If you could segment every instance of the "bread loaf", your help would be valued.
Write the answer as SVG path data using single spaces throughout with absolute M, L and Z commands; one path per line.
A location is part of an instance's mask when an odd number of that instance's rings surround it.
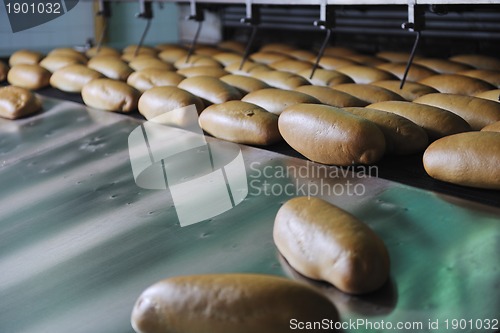
M 0 88 L 0 117 L 10 119 L 17 119 L 35 113 L 41 109 L 41 103 L 35 95 L 28 90 L 24 88 L 12 86 L 8 86 Z
M 355 65 L 353 66 L 349 66 L 338 68 L 337 70 L 353 79 L 355 83 L 363 84 L 367 84 L 378 81 L 387 80 L 393 80 L 398 78 L 390 73 L 377 68 L 368 67 L 359 65 Z
M 200 98 L 182 89 L 171 86 L 163 86 L 159 87 L 154 87 L 143 93 L 139 100 L 138 105 L 139 112 L 147 119 L 150 120 L 164 113 L 191 105 L 195 105 L 197 112 L 200 113 L 204 110 L 204 104 Z
M 306 85 L 310 84 L 308 80 L 296 74 L 280 71 L 259 71 L 257 72 L 252 72 L 251 76 L 265 82 L 269 85 L 276 88 L 292 90 L 300 86 Z
M 181 81 L 185 79 L 183 75 L 170 71 L 166 70 L 148 69 L 134 72 L 127 78 L 127 84 L 133 87 L 142 92 L 154 87 L 159 86 L 177 86 Z
M 419 81 L 419 83 L 432 87 L 442 93 L 446 93 L 472 96 L 481 92 L 489 90 L 495 89 L 495 87 L 485 81 L 474 78 L 467 76 L 456 74 L 442 74 L 429 77 Z
M 215 55 L 222 52 L 223 51 L 215 47 L 209 46 L 200 46 L 195 48 L 195 54 L 201 55 L 204 56 L 213 57 L 213 55 Z
M 140 94 L 137 90 L 123 82 L 104 78 L 93 80 L 83 86 L 81 94 L 84 102 L 87 105 L 95 108 L 109 111 L 130 112 L 137 109 L 137 105 Z
M 180 58 L 184 58 L 184 62 L 185 61 L 188 51 L 184 49 L 168 49 L 163 51 L 158 54 L 158 58 L 166 62 L 173 64 Z
M 255 78 L 246 76 L 229 74 L 220 78 L 220 80 L 236 88 L 244 95 L 257 90 L 269 88 L 271 87 L 264 82 Z
M 387 154 L 402 155 L 408 155 L 423 152 L 429 143 L 428 135 L 424 129 L 408 119 L 393 113 L 370 108 L 354 107 L 347 107 L 342 109 L 357 116 L 370 120 L 381 129 L 385 137 Z
M 420 83 L 412 82 L 405 82 L 403 89 L 400 89 L 401 82 L 394 80 L 390 80 L 388 81 L 382 81 L 374 82 L 372 85 L 378 86 L 384 88 L 393 92 L 401 96 L 408 101 L 412 101 L 417 98 L 424 95 L 432 93 L 437 93 L 438 91 L 433 88 Z
M 32 90 L 36 90 L 48 86 L 51 74 L 48 70 L 38 65 L 20 64 L 12 67 L 9 71 L 7 77 L 8 82 L 12 85 Z
M 199 118 L 200 125 L 204 131 L 218 138 L 236 143 L 265 146 L 273 144 L 281 140 L 281 136 L 278 129 L 278 116 L 269 112 L 258 106 L 253 104 L 240 101 L 231 101 L 210 106 L 203 111 Z
M 241 55 L 230 52 L 224 52 L 216 54 L 212 58 L 214 59 L 220 63 L 224 66 L 227 66 L 233 63 L 241 63 L 241 62 L 243 58 Z
M 169 70 L 174 70 L 174 66 L 169 63 L 160 60 L 156 58 L 138 58 L 140 59 L 135 59 L 130 61 L 128 65 L 135 71 L 138 71 L 146 69 Z
M 281 71 L 293 73 L 297 74 L 298 73 L 305 70 L 310 70 L 313 68 L 313 64 L 309 62 L 296 60 L 294 59 L 287 59 L 283 60 L 270 63 L 268 66 L 276 70 Z
M 481 129 L 481 131 L 487 131 L 496 132 L 500 132 L 500 121 L 493 123 Z
M 70 65 L 55 71 L 50 78 L 50 82 L 51 86 L 60 90 L 67 92 L 80 93 L 84 85 L 91 81 L 95 79 L 102 78 L 102 74 L 83 65 L 79 64 Z
M 63 68 L 70 65 L 78 64 L 82 64 L 83 63 L 76 58 L 71 56 L 61 55 L 50 55 L 52 56 L 47 56 L 47 57 L 40 61 L 39 65 L 43 67 L 52 73 L 59 69 Z
M 479 69 L 475 69 L 473 70 L 469 70 L 457 73 L 459 74 L 479 79 L 485 81 L 498 88 L 500 88 L 500 71 L 484 70 Z
M 342 291 L 351 294 L 362 294 L 371 292 L 380 288 L 388 280 L 390 271 L 390 260 L 388 252 L 382 239 L 365 224 L 347 212 L 321 199 L 313 197 L 297 197 L 286 202 L 279 210 L 275 219 L 273 234 L 274 241 L 278 249 L 292 267 L 300 273 L 312 279 L 327 281 Z
M 295 91 L 284 90 L 273 88 L 258 90 L 248 94 L 242 98 L 242 101 L 257 105 L 265 109 L 267 111 L 279 115 L 289 106 L 300 103 L 315 103 L 320 104 L 319 100 L 309 95 Z
M 0 82 L 1 82 L 7 79 L 7 76 L 9 68 L 4 62 L 0 61 Z
M 154 55 L 158 54 L 159 50 L 153 47 L 149 46 L 143 45 L 137 50 L 138 45 L 130 45 L 126 47 L 122 50 L 123 55 L 124 54 L 132 54 L 137 53 L 137 55 L 144 54 Z
M 452 74 L 470 69 L 473 69 L 470 66 L 456 62 L 448 60 L 443 59 L 423 58 L 414 59 L 414 63 L 428 68 L 440 74 Z
M 450 60 L 468 65 L 478 69 L 500 71 L 500 59 L 493 57 L 483 55 L 471 54 L 465 55 L 459 55 L 451 57 Z
M 126 81 L 128 77 L 133 71 L 125 62 L 112 56 L 97 56 L 88 61 L 88 67 L 97 71 L 104 75 L 108 78 L 116 80 Z
M 475 95 L 474 97 L 476 97 L 484 99 L 491 100 L 496 102 L 500 102 L 500 89 L 494 89 L 496 90 L 491 90 L 480 93 Z
M 426 67 L 413 63 L 410 68 L 408 72 L 406 80 L 412 82 L 421 80 L 427 77 L 432 76 L 438 73 Z M 385 63 L 377 66 L 377 68 L 384 70 L 396 76 L 397 78 L 402 79 L 407 66 L 406 63 L 394 63 Z
M 321 321 L 325 318 L 334 322 L 338 321 L 338 314 L 333 304 L 319 292 L 305 284 L 279 277 L 250 274 L 220 274 L 174 277 L 161 281 L 147 288 L 136 301 L 132 314 L 132 326 L 137 333 L 253 333 L 280 333 L 291 332 L 290 323 L 292 319 L 302 322 Z M 308 332 L 319 332 L 323 330 L 313 329 Z
M 442 108 L 454 113 L 461 117 L 468 122 L 473 130 L 479 130 L 488 125 L 500 120 L 500 103 L 475 97 L 466 96 L 451 94 L 428 94 L 417 99 L 413 102 L 417 103 L 430 105 Z
M 357 62 L 359 64 L 365 66 L 371 67 L 375 67 L 383 63 L 387 63 L 387 60 L 375 56 L 360 54 L 352 54 L 354 55 L 345 56 L 341 56 L 346 59 Z
M 297 49 L 288 44 L 280 43 L 268 43 L 260 48 L 259 52 L 268 52 L 275 53 L 288 54 L 292 51 L 296 50 Z
M 241 75 L 248 76 L 252 75 L 253 73 L 265 71 L 272 71 L 272 69 L 265 65 L 251 62 L 250 61 L 246 61 L 242 67 L 240 62 L 238 62 L 232 63 L 226 66 L 225 65 L 225 70 L 230 73 L 237 75 Z
M 397 94 L 387 89 L 380 87 L 372 85 L 366 84 L 342 84 L 331 87 L 336 90 L 344 92 L 354 96 L 368 103 L 374 103 L 384 101 L 402 101 L 405 99 L 398 94 Z
M 500 132 L 492 132 L 482 131 L 480 132 L 474 132 L 462 133 L 446 137 L 438 140 L 431 144 L 425 152 L 423 157 L 423 161 L 426 172 L 432 177 L 443 181 L 465 186 L 490 189 L 500 190 Z
M 189 59 L 187 59 L 187 55 L 180 58 L 174 62 L 174 66 L 178 69 L 200 66 L 205 66 L 222 67 L 222 66 L 219 62 L 214 59 L 210 57 L 198 55 L 194 54 L 189 57 Z
M 338 107 L 359 107 L 366 106 L 368 103 L 346 93 L 340 91 L 334 90 L 328 87 L 315 86 L 311 85 L 307 85 L 296 88 L 295 91 L 301 92 L 314 97 L 319 100 L 323 104 Z
M 204 104 L 217 104 L 232 100 L 237 100 L 241 99 L 242 95 L 237 89 L 217 78 L 206 76 L 197 76 L 195 77 L 187 78 L 177 85 L 180 88 L 186 90 L 208 102 Z
M 290 146 L 310 160 L 325 164 L 344 166 L 355 164 L 371 164 L 377 162 L 383 155 L 385 151 L 385 138 L 379 127 L 372 122 L 334 107 L 324 105 L 304 104 L 295 104 L 285 109 L 279 118 L 279 129 L 282 136 Z
M 79 63 L 83 64 L 87 63 L 87 57 L 82 53 L 72 48 L 67 47 L 69 48 L 56 48 L 50 51 L 47 55 L 47 57 L 57 56 L 61 56 L 70 57 L 76 59 Z
M 192 67 L 180 69 L 176 72 L 186 77 L 205 76 L 209 76 L 219 78 L 223 76 L 227 75 L 230 73 L 218 67 L 208 66 L 195 66 L 197 67 Z
M 316 61 L 317 56 L 315 53 L 305 50 L 293 50 L 288 54 L 293 58 L 299 60 L 311 62 L 312 63 Z
M 246 46 L 242 43 L 237 41 L 230 40 L 226 40 L 218 43 L 217 46 L 222 50 L 234 52 L 239 54 L 243 54 L 245 51 Z
M 312 70 L 310 69 L 304 70 L 298 73 L 297 74 L 310 81 L 312 84 L 320 86 L 327 86 L 332 87 L 339 84 L 348 83 L 352 83 L 354 82 L 351 78 L 346 75 L 334 70 L 329 70 L 317 68 L 319 69 L 316 69 L 312 78 L 310 78 Z
M 387 101 L 369 105 L 368 107 L 397 114 L 410 120 L 424 129 L 432 141 L 442 137 L 471 130 L 470 125 L 463 119 L 459 116 L 446 110 L 433 106 L 401 101 Z
M 38 64 L 43 58 L 43 54 L 40 53 L 35 51 L 27 50 L 18 50 L 11 55 L 9 59 L 9 66 L 13 66 L 21 64 Z
M 407 62 L 410 57 L 410 53 L 400 52 L 387 51 L 383 51 L 381 52 L 375 53 L 378 58 L 384 59 L 392 63 L 407 63 Z M 420 58 L 417 54 L 413 57 L 416 59 Z
M 97 56 L 113 56 L 117 58 L 121 56 L 120 52 L 115 49 L 111 47 L 101 45 L 100 49 L 98 50 L 97 46 L 92 47 L 86 51 L 85 55 L 89 58 L 91 58 Z
M 157 56 L 154 54 L 147 53 L 134 55 L 136 54 L 133 53 L 132 52 L 128 53 L 123 53 L 125 54 L 121 55 L 120 60 L 125 61 L 123 62 L 129 63 L 133 61 L 142 60 L 149 60 L 153 59 L 154 60 L 158 60 Z
M 320 59 L 319 66 L 322 68 L 328 70 L 336 70 L 339 68 L 351 66 L 359 65 L 357 62 L 343 58 L 328 56 L 324 56 Z
M 346 47 L 336 46 L 327 46 L 324 51 L 324 55 L 327 56 L 342 57 L 347 58 L 352 55 L 358 55 L 358 53 L 354 50 Z

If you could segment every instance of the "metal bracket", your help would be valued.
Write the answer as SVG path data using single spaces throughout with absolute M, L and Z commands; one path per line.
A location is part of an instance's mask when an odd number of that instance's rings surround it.
M 245 0 L 246 8 L 246 17 L 241 19 L 240 22 L 243 24 L 251 25 L 252 29 L 251 35 L 245 49 L 242 60 L 240 64 L 239 69 L 240 70 L 242 69 L 249 56 L 255 38 L 258 30 L 258 26 L 260 23 L 260 11 L 256 6 L 252 6 L 252 0 Z
M 309 79 L 312 79 L 322 57 L 323 57 L 324 51 L 330 39 L 334 25 L 334 10 L 332 6 L 329 7 L 327 4 L 327 0 L 320 0 L 320 19 L 313 22 L 314 26 L 318 27 L 323 30 L 326 30 L 326 35 L 318 54 L 310 75 Z
M 201 30 L 204 19 L 204 16 L 203 11 L 199 5 L 200 4 L 197 4 L 195 0 L 190 0 L 190 15 L 185 18 L 188 20 L 193 20 L 197 22 L 198 22 L 198 27 L 187 54 L 185 63 L 188 63 L 190 58 L 194 52 Z
M 136 17 L 146 19 L 147 21 L 145 28 L 136 49 L 135 48 L 134 57 L 138 56 L 139 51 L 143 44 L 146 36 L 149 30 L 151 24 L 151 20 L 153 17 L 152 5 L 152 1 L 139 0 L 139 3 L 140 11 L 136 16 Z
M 110 1 L 100 0 L 98 2 L 99 8 L 98 12 L 95 14 L 98 16 L 102 16 L 104 19 L 104 26 L 99 37 L 99 39 L 97 42 L 96 51 L 98 54 L 101 49 L 108 27 L 108 20 L 111 16 L 111 5 Z
M 404 74 L 401 80 L 400 89 L 403 89 L 409 71 L 413 62 L 414 57 L 420 41 L 421 31 L 424 27 L 424 21 L 423 12 L 420 7 L 417 7 L 416 0 L 409 0 L 408 5 L 408 21 L 402 24 L 401 28 L 416 33 L 415 41 L 406 66 Z

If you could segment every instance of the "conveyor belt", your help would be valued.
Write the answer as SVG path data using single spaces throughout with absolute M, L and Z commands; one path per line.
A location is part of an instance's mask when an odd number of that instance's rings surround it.
M 30 118 L 14 121 L 0 120 L 0 317 L 0 332 L 25 333 L 132 333 L 129 318 L 134 301 L 144 288 L 156 281 L 169 276 L 218 272 L 248 272 L 281 275 L 293 274 L 279 258 L 272 240 L 272 227 L 275 214 L 288 195 L 266 195 L 265 189 L 289 185 L 297 191 L 303 186 L 325 182 L 329 188 L 346 185 L 348 181 L 365 189 L 363 194 L 322 196 L 368 223 L 386 241 L 391 257 L 391 280 L 380 292 L 364 297 L 350 297 L 322 284 L 318 286 L 337 305 L 342 321 L 362 319 L 372 323 L 421 322 L 424 328 L 409 330 L 415 332 L 438 332 L 428 328 L 428 322 L 439 320 L 442 333 L 447 319 L 500 319 L 500 209 L 411 187 L 379 178 L 345 176 L 324 178 L 313 174 L 307 179 L 293 176 L 266 178 L 263 171 L 285 168 L 314 170 L 323 167 L 295 158 L 256 148 L 241 146 L 247 169 L 248 180 L 253 181 L 249 195 L 240 205 L 212 219 L 186 227 L 180 227 L 169 191 L 142 190 L 134 182 L 127 149 L 128 135 L 140 124 L 139 120 L 121 115 L 86 109 L 81 105 L 46 98 L 43 112 Z M 343 332 L 395 332 L 387 329 L 370 330 L 357 327 Z M 488 332 L 474 327 L 459 332 Z M 339 169 L 328 166 L 330 173 Z

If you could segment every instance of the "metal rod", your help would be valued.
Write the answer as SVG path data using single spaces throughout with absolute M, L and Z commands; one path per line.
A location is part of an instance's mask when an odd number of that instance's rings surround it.
M 198 27 L 196 32 L 189 49 L 187 54 L 185 63 L 188 63 L 190 58 L 194 52 L 195 47 L 200 34 L 203 22 L 204 21 L 199 21 Z
M 251 48 L 253 45 L 254 40 L 258 29 L 258 26 L 257 25 L 253 25 L 252 28 L 252 32 L 248 43 L 247 44 L 242 60 L 240 64 L 239 69 L 240 70 L 243 68 L 244 64 L 248 58 L 250 54 Z
M 148 17 L 147 22 L 145 28 L 136 49 L 135 48 L 134 56 L 135 58 L 138 54 L 139 50 L 142 46 L 145 38 L 149 30 L 151 22 L 151 19 L 149 18 Z
M 100 35 L 99 38 L 96 48 L 96 54 L 98 54 L 100 52 L 103 42 L 105 36 L 107 31 L 108 25 L 108 19 L 106 18 L 104 18 L 104 25 Z
M 407 63 L 403 77 L 401 80 L 400 89 L 403 89 L 408 73 L 413 61 L 419 42 L 421 33 L 420 31 L 416 31 L 416 37 L 410 56 Z
M 327 28 L 326 31 L 326 35 L 322 45 L 320 49 L 317 57 L 313 67 L 309 79 L 312 79 L 316 70 L 323 55 L 326 47 L 330 39 L 331 33 L 332 33 L 332 29 L 331 28 Z

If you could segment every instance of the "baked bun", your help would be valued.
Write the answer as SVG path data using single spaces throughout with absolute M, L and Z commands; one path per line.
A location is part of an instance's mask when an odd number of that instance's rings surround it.
M 375 56 L 360 54 L 354 54 L 344 57 L 344 58 L 348 60 L 356 62 L 362 66 L 375 67 L 383 63 L 387 63 L 387 60 Z
M 236 88 L 244 95 L 257 90 L 269 88 L 271 87 L 269 85 L 262 81 L 252 77 L 239 75 L 230 74 L 219 78 L 224 82 Z
M 500 88 L 500 71 L 485 70 L 479 69 L 475 69 L 473 70 L 469 70 L 461 72 L 458 73 L 458 74 L 467 76 L 485 81 L 498 88 Z
M 147 119 L 150 120 L 164 113 L 168 112 L 191 105 L 195 105 L 197 112 L 201 113 L 204 108 L 204 104 L 201 99 L 185 90 L 171 86 L 164 86 L 160 87 L 155 87 L 150 89 L 143 93 L 139 100 L 138 105 L 139 112 Z
M 500 89 L 494 89 L 496 90 L 491 90 L 479 93 L 474 96 L 475 97 L 481 98 L 494 101 L 500 103 Z
M 85 64 L 88 60 L 86 56 L 82 53 L 72 48 L 58 48 L 51 50 L 47 55 L 47 57 L 54 56 L 60 56 L 71 57 L 79 61 L 77 62 L 80 63 Z
M 133 87 L 142 92 L 154 87 L 161 86 L 177 86 L 181 81 L 185 79 L 183 75 L 170 71 L 166 70 L 148 69 L 143 70 L 134 72 L 127 78 L 127 84 Z
M 188 60 L 187 59 L 187 55 L 182 57 L 175 61 L 174 66 L 178 69 L 200 66 L 210 66 L 217 67 L 221 68 L 222 66 L 219 62 L 212 58 L 207 56 L 203 56 L 194 54 L 190 56 Z
M 13 86 L 9 86 L 0 88 L 0 117 L 10 119 L 17 119 L 35 113 L 41 109 L 41 103 L 33 93 L 27 89 Z
M 327 56 L 323 56 L 320 60 L 319 65 L 322 68 L 328 70 L 336 70 L 339 68 L 360 65 L 357 62 L 343 58 Z
M 21 65 L 16 65 L 11 68 L 8 73 L 7 79 L 10 84 L 32 90 L 36 90 L 48 86 L 51 74 L 48 70 L 38 65 L 20 64 Z
M 368 84 L 340 84 L 333 87 L 333 89 L 347 93 L 369 103 L 374 103 L 384 101 L 396 100 L 402 101 L 405 99 L 398 94 L 397 94 L 387 89 L 380 87 Z
M 70 65 L 78 64 L 82 64 L 82 62 L 75 57 L 63 55 L 59 55 L 55 54 L 57 55 L 52 55 L 48 56 L 42 60 L 40 61 L 39 65 L 43 67 L 52 73 L 59 69 L 63 68 Z
M 334 90 L 328 87 L 315 86 L 311 85 L 304 86 L 300 86 L 294 90 L 311 96 L 316 98 L 323 104 L 338 107 L 359 107 L 366 106 L 368 103 L 346 93 L 340 91 Z
M 224 52 L 216 54 L 212 58 L 214 59 L 223 65 L 223 66 L 227 66 L 233 63 L 241 63 L 241 62 L 243 58 L 241 55 L 229 52 Z
M 253 75 L 255 73 L 265 71 L 271 71 L 273 70 L 269 67 L 265 65 L 251 62 L 250 61 L 246 61 L 242 67 L 240 62 L 237 62 L 229 64 L 230 65 L 225 66 L 225 70 L 231 74 L 249 76 Z
M 355 83 L 363 84 L 367 84 L 378 81 L 387 80 L 393 80 L 398 78 L 390 73 L 380 69 L 358 65 L 354 65 L 338 68 L 337 71 L 346 75 L 353 79 Z
M 355 83 L 352 79 L 346 75 L 334 70 L 329 70 L 317 68 L 319 69 L 316 69 L 312 78 L 310 77 L 312 70 L 310 69 L 304 70 L 298 73 L 297 74 L 303 77 L 308 80 L 313 84 L 319 86 L 328 86 L 332 87 L 339 84 L 348 83 Z
M 400 89 L 401 82 L 396 80 L 390 80 L 388 81 L 380 81 L 372 83 L 372 85 L 384 88 L 393 92 L 401 96 L 408 101 L 412 101 L 417 98 L 427 94 L 439 92 L 433 88 L 423 84 L 414 82 L 405 82 L 403 89 Z
M 97 56 L 113 56 L 118 58 L 121 56 L 120 52 L 115 49 L 111 47 L 105 46 L 101 46 L 99 50 L 98 51 L 97 46 L 94 46 L 87 50 L 85 54 L 89 58 L 91 58 Z
M 194 77 L 188 78 L 179 83 L 178 87 L 186 90 L 206 101 L 206 104 L 217 104 L 233 100 L 237 100 L 241 99 L 242 95 L 239 90 L 215 77 L 203 76 L 198 76 Z
M 137 109 L 137 105 L 140 94 L 137 90 L 123 82 L 105 78 L 92 80 L 83 87 L 81 92 L 84 103 L 89 106 L 95 108 L 109 111 L 130 112 Z
M 385 51 L 376 53 L 377 57 L 388 61 L 392 63 L 407 63 L 408 59 L 410 58 L 410 54 L 409 53 L 401 52 L 388 51 Z M 417 54 L 413 57 L 416 59 L 420 58 Z
M 500 121 L 493 123 L 487 126 L 482 129 L 481 130 L 481 131 L 485 131 L 500 132 Z
M 219 78 L 223 76 L 228 75 L 229 73 L 221 68 L 212 66 L 198 66 L 194 67 L 191 67 L 180 69 L 176 72 L 186 77 L 205 76 L 209 76 Z
M 283 60 L 275 62 L 269 63 L 271 64 L 267 65 L 275 70 L 293 73 L 297 74 L 298 73 L 305 70 L 310 70 L 313 68 L 313 64 L 309 62 L 296 60 L 294 59 L 285 59 L 287 60 Z
M 40 53 L 35 51 L 29 50 L 18 50 L 11 55 L 9 59 L 9 64 L 10 66 L 14 66 L 20 64 L 37 64 L 42 60 L 44 56 Z
M 305 50 L 291 50 L 293 51 L 289 52 L 290 57 L 291 57 L 298 60 L 305 61 L 313 63 L 316 61 L 317 56 L 315 53 Z
M 70 65 L 60 69 L 56 70 L 51 76 L 50 81 L 51 86 L 60 90 L 67 92 L 76 93 L 80 93 L 84 85 L 91 81 L 95 79 L 102 78 L 103 76 L 102 74 L 81 64 L 77 64 L 73 65 Z
M 495 87 L 485 81 L 467 76 L 456 74 L 442 74 L 429 77 L 419 81 L 419 83 L 432 87 L 442 93 L 446 93 L 472 96 L 481 92 L 489 90 L 495 89 Z
M 174 70 L 174 66 L 166 62 L 160 60 L 156 58 L 141 58 L 139 59 L 135 59 L 130 61 L 128 64 L 134 71 L 138 71 L 146 69 L 169 70 Z
M 500 59 L 493 57 L 483 55 L 471 54 L 466 55 L 459 55 L 451 57 L 450 60 L 460 63 L 468 65 L 477 69 L 487 70 L 500 71 Z
M 158 54 L 158 58 L 162 60 L 163 61 L 173 64 L 180 58 L 184 57 L 184 61 L 188 53 L 188 51 L 184 49 L 167 49 L 163 51 L 162 51 Z
M 464 64 L 448 60 L 443 59 L 425 58 L 414 59 L 414 63 L 428 68 L 440 74 L 452 74 L 470 69 L 472 69 L 472 67 Z
M 257 72 L 252 72 L 251 76 L 260 80 L 264 82 L 273 87 L 283 89 L 287 89 L 291 90 L 301 86 L 310 84 L 308 80 L 299 75 L 287 72 L 279 71 L 259 71 Z
M 426 78 L 427 77 L 432 76 L 438 74 L 438 73 L 428 68 L 418 64 L 413 63 L 410 68 L 407 75 L 406 81 L 416 82 Z M 377 68 L 381 69 L 394 75 L 398 78 L 402 79 L 407 66 L 406 63 L 394 63 L 385 63 L 377 66 Z
M 115 80 L 126 81 L 128 77 L 133 71 L 125 62 L 112 56 L 97 56 L 88 61 L 87 67 L 95 70 L 99 72 L 108 78 Z
M 260 48 L 259 52 L 266 52 L 277 53 L 288 54 L 292 51 L 296 50 L 297 49 L 288 44 L 280 43 L 268 43 Z
M 242 101 L 257 105 L 269 112 L 279 115 L 283 112 L 283 110 L 292 105 L 302 103 L 320 104 L 321 102 L 317 99 L 309 95 L 300 92 L 288 90 L 284 90 L 273 88 L 269 88 L 252 92 L 243 97 Z
M 218 48 L 222 50 L 229 51 L 240 54 L 244 53 L 246 48 L 245 44 L 242 43 L 237 41 L 229 40 L 225 40 L 227 41 L 222 41 L 217 44 Z

